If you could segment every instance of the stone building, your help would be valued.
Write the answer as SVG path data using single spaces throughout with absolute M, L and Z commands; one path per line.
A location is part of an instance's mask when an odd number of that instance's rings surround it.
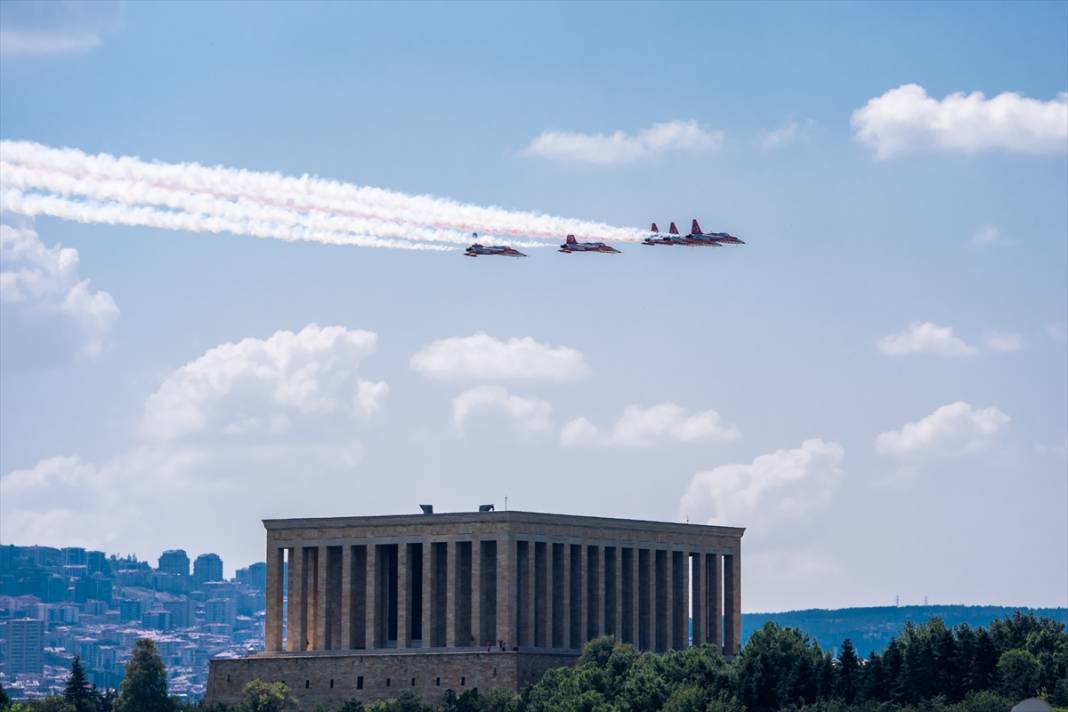
M 707 643 L 720 645 L 728 656 L 737 652 L 741 636 L 740 545 L 744 529 L 738 528 L 512 511 L 267 520 L 265 651 L 247 658 L 211 660 L 207 702 L 237 702 L 247 681 L 284 681 L 304 708 L 354 697 L 366 701 L 395 697 L 409 689 L 430 699 L 450 689 L 519 689 L 537 679 L 546 668 L 573 663 L 587 641 L 606 634 L 645 650 L 662 651 Z

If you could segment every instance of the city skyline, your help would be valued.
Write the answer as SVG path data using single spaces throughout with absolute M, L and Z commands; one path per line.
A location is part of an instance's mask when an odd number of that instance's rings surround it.
M 225 565 L 262 560 L 263 519 L 417 512 L 421 502 L 443 511 L 473 511 L 484 502 L 524 510 L 746 527 L 744 611 L 833 608 L 903 600 L 1041 606 L 1068 604 L 1068 372 L 1068 48 L 1065 4 L 783 4 L 445 5 L 263 5 L 98 4 L 76 6 L 4 2 L 0 93 L 3 277 L 0 294 L 0 543 L 71 545 L 149 555 L 173 548 L 218 553 Z M 528 260 L 465 259 L 462 252 L 325 244 L 358 219 L 338 208 L 317 240 L 288 242 L 255 223 L 269 196 L 280 225 L 306 219 L 283 196 L 260 194 L 218 233 L 203 193 L 182 197 L 182 229 L 116 223 L 134 218 L 127 200 L 148 200 L 154 186 L 137 174 L 182 169 L 220 183 L 238 171 L 260 186 L 266 173 L 386 189 L 420 206 L 417 225 L 394 220 L 370 238 L 423 245 L 452 234 L 468 207 L 537 214 L 538 229 L 564 219 L 604 224 L 617 231 L 619 255 L 565 255 L 532 246 Z M 101 153 L 125 159 L 131 178 L 80 186 L 89 197 L 50 203 L 65 175 L 53 151 L 66 148 L 73 162 Z M 747 244 L 702 250 L 632 244 L 650 223 L 690 223 L 740 236 Z M 424 224 L 444 204 L 412 196 L 455 199 L 443 229 Z M 30 176 L 39 152 L 53 160 Z

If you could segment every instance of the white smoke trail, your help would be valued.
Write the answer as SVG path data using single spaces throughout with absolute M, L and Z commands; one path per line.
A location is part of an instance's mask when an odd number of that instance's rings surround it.
M 55 186 L 58 173 L 68 177 L 88 196 L 110 181 L 112 192 L 123 184 L 130 190 L 123 198 L 113 192 L 109 198 L 135 204 L 148 197 L 173 199 L 176 194 L 199 195 L 229 203 L 254 204 L 306 214 L 317 212 L 333 218 L 376 221 L 396 225 L 390 235 L 424 241 L 458 242 L 456 233 L 474 230 L 495 235 L 512 235 L 555 240 L 570 232 L 580 237 L 632 242 L 645 237 L 641 231 L 592 222 L 492 207 L 482 207 L 429 196 L 416 196 L 307 176 L 289 177 L 277 174 L 185 163 L 177 164 L 149 163 L 133 157 L 117 157 L 106 154 L 90 155 L 75 149 L 57 149 L 30 142 L 1 141 L 0 156 L 10 166 L 18 165 L 26 170 L 21 187 L 50 190 L 45 179 Z M 294 217 L 289 222 L 304 224 Z
M 77 178 L 65 173 L 33 168 L 0 160 L 0 174 L 5 189 L 15 189 L 25 192 L 42 191 L 64 197 L 78 196 L 98 201 L 135 205 L 154 205 L 194 214 L 220 217 L 236 221 L 247 220 L 305 227 L 317 230 L 404 239 L 409 241 L 442 242 L 466 246 L 471 240 L 470 235 L 463 232 L 387 222 L 381 220 L 317 211 L 301 211 L 252 201 L 242 198 L 235 201 L 218 198 L 211 194 L 193 193 L 134 182 L 107 178 Z M 526 242 L 525 246 L 542 246 L 542 243 Z
M 400 249 L 441 251 L 450 249 L 443 245 L 348 234 L 297 226 L 279 224 L 254 220 L 234 220 L 223 217 L 159 210 L 154 208 L 116 203 L 102 204 L 71 201 L 61 197 L 26 194 L 16 189 L 4 189 L 0 193 L 0 211 L 30 216 L 45 215 L 85 223 L 96 223 L 150 227 L 204 233 L 229 232 L 235 234 L 292 241 L 311 241 L 327 244 Z

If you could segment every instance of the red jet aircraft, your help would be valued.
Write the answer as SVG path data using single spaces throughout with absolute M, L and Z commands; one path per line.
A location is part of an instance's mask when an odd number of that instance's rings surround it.
M 668 235 L 664 236 L 660 234 L 656 223 L 652 223 L 651 228 L 651 235 L 643 241 L 643 244 L 651 246 L 660 245 L 683 245 L 688 244 L 681 236 L 674 222 L 671 221 Z
M 478 237 L 478 233 L 472 233 L 472 237 L 477 241 L 466 249 L 464 254 L 469 257 L 488 256 L 527 257 L 527 255 L 509 246 L 483 246 L 477 242 Z
M 686 236 L 686 240 L 694 241 L 690 244 L 712 244 L 721 245 L 725 243 L 734 244 L 746 244 L 737 237 L 725 232 L 713 233 L 703 233 L 697 220 L 693 218 L 690 234 Z
M 574 235 L 568 234 L 565 244 L 561 245 L 558 251 L 562 253 L 569 254 L 573 252 L 589 252 L 612 253 L 620 253 L 620 251 L 602 242 L 578 242 Z

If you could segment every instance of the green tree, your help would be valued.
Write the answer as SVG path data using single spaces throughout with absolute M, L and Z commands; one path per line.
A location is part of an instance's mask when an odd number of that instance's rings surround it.
M 976 633 L 975 654 L 968 675 L 969 681 L 968 685 L 971 690 L 990 690 L 996 687 L 998 682 L 998 676 L 997 665 L 999 656 L 995 645 L 989 633 L 980 627 Z
M 243 700 L 240 707 L 241 712 L 281 712 L 294 708 L 295 704 L 290 694 L 289 688 L 282 682 L 269 683 L 258 680 L 253 680 L 246 684 L 243 690 Z
M 853 704 L 859 689 L 860 666 L 853 643 L 849 638 L 843 642 L 835 677 L 835 695 L 849 704 Z
M 76 712 L 98 712 L 98 698 L 88 681 L 79 657 L 75 656 L 72 663 L 70 675 L 66 683 L 63 696 L 65 702 L 73 706 Z
M 131 658 L 126 666 L 118 697 L 113 708 L 115 712 L 172 712 L 175 706 L 173 702 L 167 695 L 167 685 L 165 668 L 151 639 L 139 639 L 135 644 Z
M 2 685 L 0 685 L 0 711 L 6 710 L 12 706 L 12 702 L 4 689 Z
M 1037 692 L 1041 677 L 1041 667 L 1036 657 L 1028 651 L 1021 649 L 1014 649 L 1003 653 L 999 659 L 997 667 L 1001 682 L 1002 691 L 1011 698 L 1018 700 L 1032 696 Z
M 364 712 L 365 708 L 363 702 L 355 698 L 351 698 L 351 699 L 344 701 L 338 709 L 338 712 Z

